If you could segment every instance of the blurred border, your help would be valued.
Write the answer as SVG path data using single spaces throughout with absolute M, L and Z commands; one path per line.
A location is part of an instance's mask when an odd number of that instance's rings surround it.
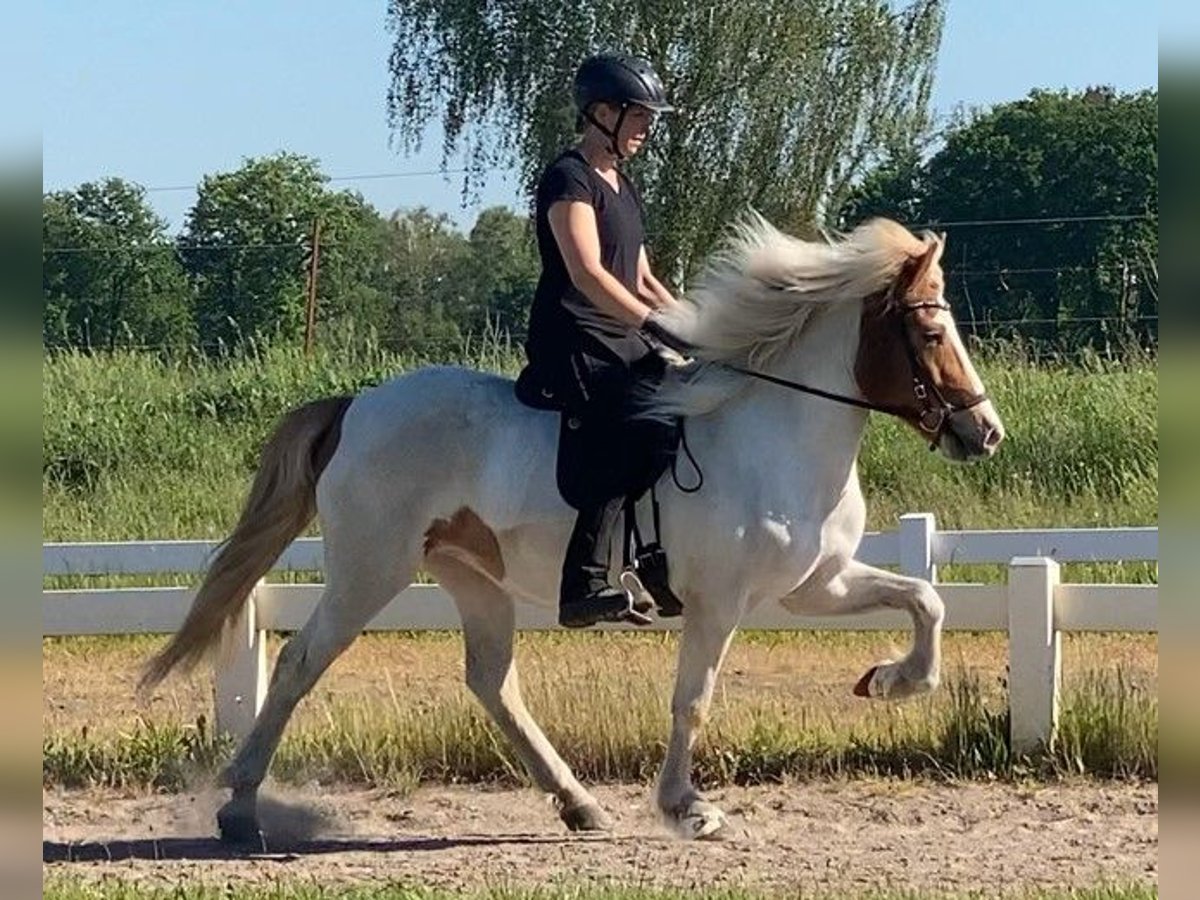
M 0 124 L 0 682 L 5 718 L 0 733 L 0 880 L 14 896 L 31 896 L 37 873 L 16 836 L 31 828 L 37 755 L 40 742 L 40 670 L 34 648 L 40 646 L 40 552 L 34 537 L 41 504 L 35 463 L 40 453 L 41 405 L 37 389 L 40 361 L 38 273 L 41 264 L 38 212 L 41 177 L 41 143 L 37 85 L 41 59 L 34 13 L 12 11 L 0 33 L 0 73 L 9 90 Z
M 1195 700 L 1195 686 L 1200 675 L 1200 600 L 1193 588 L 1200 570 L 1200 395 L 1200 194 L 1200 9 L 1171 1 L 1160 10 L 1160 194 L 1161 314 L 1170 324 L 1160 330 L 1160 447 L 1169 488 L 1160 492 L 1160 565 L 1172 573 L 1162 584 L 1160 635 L 1160 695 L 1164 710 L 1159 759 L 1169 784 L 1161 814 L 1168 824 L 1160 839 L 1160 889 L 1165 897 L 1192 895 L 1200 866 L 1195 850 L 1200 829 L 1200 707 Z

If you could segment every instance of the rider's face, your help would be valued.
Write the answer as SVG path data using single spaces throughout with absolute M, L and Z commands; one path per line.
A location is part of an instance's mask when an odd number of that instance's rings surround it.
M 647 139 L 656 114 L 648 108 L 635 104 L 629 106 L 621 122 L 621 126 L 616 140 L 623 156 L 628 157 L 632 156 L 640 150 Z M 610 130 L 615 126 L 620 116 L 620 108 L 603 103 L 599 109 L 597 118 Z

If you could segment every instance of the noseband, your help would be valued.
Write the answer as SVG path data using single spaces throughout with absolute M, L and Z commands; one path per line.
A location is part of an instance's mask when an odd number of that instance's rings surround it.
M 899 319 L 901 324 L 902 340 L 908 357 L 912 381 L 913 395 L 921 409 L 918 425 L 931 438 L 931 449 L 935 448 L 953 414 L 968 410 L 988 400 L 986 393 L 970 394 L 963 402 L 955 403 L 948 401 L 936 385 L 931 375 L 914 348 L 904 324 L 904 319 L 920 310 L 931 309 L 950 311 L 951 306 L 943 301 L 925 301 L 903 306 L 903 317 Z
M 897 320 L 900 324 L 901 339 L 905 348 L 911 374 L 913 395 L 921 411 L 917 421 L 918 427 L 929 437 L 931 450 L 935 450 L 953 415 L 973 408 L 988 400 L 986 393 L 970 394 L 964 401 L 950 402 L 937 387 L 928 369 L 917 354 L 905 326 L 905 317 L 924 309 L 952 310 L 950 305 L 941 300 L 902 305 L 903 313 Z M 727 364 L 728 368 L 748 376 L 797 391 L 846 405 L 887 414 L 906 419 L 910 416 L 909 410 L 900 406 L 876 403 L 872 401 L 828 391 L 754 370 Z

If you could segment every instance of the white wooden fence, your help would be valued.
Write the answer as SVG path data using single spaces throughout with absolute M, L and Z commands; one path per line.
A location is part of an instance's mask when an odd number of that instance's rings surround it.
M 901 571 L 936 582 L 947 609 L 946 630 L 1007 632 L 1010 640 L 1009 684 L 1013 748 L 1024 753 L 1053 738 L 1057 721 L 1060 677 L 1060 634 L 1065 631 L 1157 632 L 1157 585 L 1079 585 L 1059 583 L 1060 562 L 1157 561 L 1157 528 L 1077 529 L 993 531 L 938 531 L 931 514 L 903 515 L 897 531 L 867 534 L 857 556 L 870 564 L 898 566 Z M 215 699 L 217 728 L 240 738 L 247 733 L 264 699 L 268 680 L 265 640 L 267 632 L 298 630 L 318 602 L 323 586 L 258 583 L 239 620 L 227 632 L 216 668 Z M 178 629 L 191 602 L 194 587 L 44 590 L 43 594 L 43 633 L 47 636 L 168 633 Z M 216 545 L 205 541 L 169 541 L 144 543 L 44 544 L 43 575 L 123 575 L 194 574 L 204 569 Z M 406 589 L 368 625 L 368 630 L 457 630 L 461 625 L 451 600 L 437 585 L 413 585 Z M 894 612 L 827 618 L 797 618 L 775 603 L 755 609 L 741 625 L 747 629 L 803 630 L 820 629 L 856 630 L 909 629 L 908 616 Z M 988 563 L 1008 565 L 1007 585 L 937 583 L 937 566 L 952 563 Z M 299 539 L 288 547 L 275 570 L 321 570 L 321 540 Z M 517 625 L 523 629 L 556 629 L 554 609 L 518 606 Z M 679 619 L 656 622 L 650 629 L 677 629 Z

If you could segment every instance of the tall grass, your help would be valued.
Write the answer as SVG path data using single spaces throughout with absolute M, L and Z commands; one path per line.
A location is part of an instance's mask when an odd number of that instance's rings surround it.
M 948 677 L 944 693 L 855 722 L 812 707 L 784 703 L 762 694 L 721 707 L 697 749 L 695 775 L 702 785 L 761 784 L 787 779 L 854 775 L 955 778 L 1080 775 L 1157 779 L 1158 698 L 1145 689 L 1091 674 L 1065 691 L 1062 733 L 1053 747 L 1032 757 L 1016 756 L 1009 747 L 1006 702 L 975 675 L 962 669 Z M 359 784 L 407 789 L 421 783 L 490 782 L 525 785 L 526 777 L 510 746 L 471 699 L 457 696 L 335 704 L 289 730 L 272 768 L 282 781 Z M 627 671 L 617 680 L 610 669 L 591 678 L 575 677 L 561 686 L 526 691 L 552 742 L 561 749 L 577 776 L 587 781 L 650 781 L 661 763 L 669 682 Z M 43 782 L 66 787 L 148 787 L 177 790 L 207 778 L 228 754 L 230 745 L 213 740 L 203 720 L 195 725 L 144 722 L 121 734 L 52 733 L 43 740 Z
M 286 410 L 313 398 L 357 391 L 430 361 L 393 355 L 368 341 L 307 357 L 290 347 L 262 346 L 245 355 L 216 361 L 197 356 L 167 361 L 136 352 L 89 355 L 66 352 L 45 357 L 43 367 L 43 537 L 47 540 L 75 540 L 222 537 L 235 518 L 260 446 L 277 418 Z M 983 464 L 956 467 L 931 454 L 904 425 L 873 415 L 863 446 L 860 468 L 867 494 L 871 528 L 892 527 L 899 512 L 933 511 L 945 527 L 1010 527 L 1150 524 L 1157 520 L 1157 378 L 1152 359 L 1135 359 L 1121 363 L 1095 359 L 1064 366 L 1035 366 L 1012 351 L 982 359 L 981 372 L 1008 428 L 1009 437 L 998 457 Z M 495 339 L 467 347 L 456 362 L 513 375 L 521 364 L 512 348 Z

